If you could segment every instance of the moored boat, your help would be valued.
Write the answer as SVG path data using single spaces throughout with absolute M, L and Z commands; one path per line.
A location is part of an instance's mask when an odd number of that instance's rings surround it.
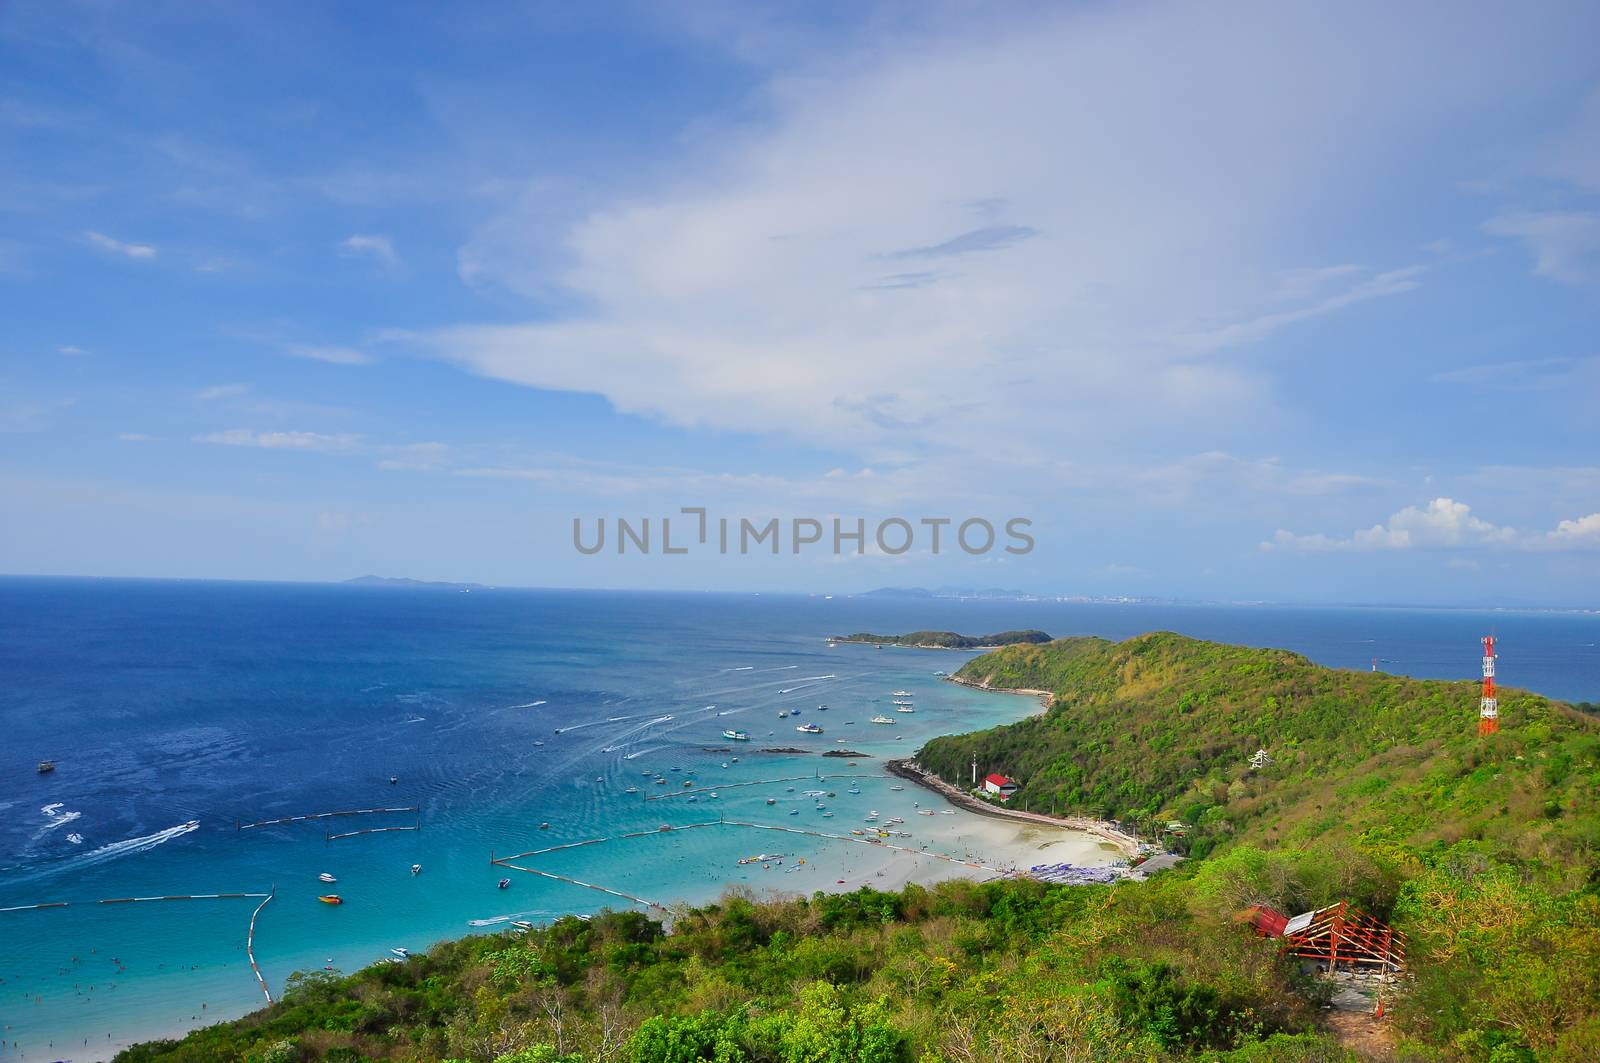
M 894 725 L 895 721 L 891 718 L 880 714 L 872 718 L 870 722 L 874 724 L 885 725 Z
M 822 734 L 824 729 L 820 726 L 812 723 L 808 723 L 796 726 L 796 731 L 809 734 Z
M 321 895 L 317 898 L 321 903 L 332 905 L 339 905 L 343 903 L 342 898 L 336 894 L 328 894 L 326 895 Z
M 331 884 L 337 881 L 335 877 L 330 873 L 325 872 L 318 875 L 320 882 Z
M 508 889 L 511 884 L 511 880 L 508 878 L 501 878 L 497 884 L 497 888 L 503 890 Z
M 53 772 L 55 768 L 54 762 L 49 760 L 43 760 L 37 764 L 37 774 L 47 774 Z
M 722 731 L 723 738 L 733 741 L 749 741 L 749 736 L 747 731 L 729 728 Z

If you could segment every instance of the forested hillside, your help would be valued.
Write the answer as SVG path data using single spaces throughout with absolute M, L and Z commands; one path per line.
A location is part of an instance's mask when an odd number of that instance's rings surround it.
M 980 772 L 1009 774 L 1023 787 L 1012 803 L 1136 820 L 1144 831 L 1176 819 L 1190 828 L 1183 844 L 1198 855 L 1233 837 L 1274 845 L 1301 845 L 1322 837 L 1407 847 L 1480 839 L 1510 858 L 1533 860 L 1577 883 L 1592 872 L 1600 843 L 1600 728 L 1593 717 L 1542 697 L 1511 689 L 1500 691 L 1502 732 L 1487 741 L 1476 737 L 1478 686 L 1324 668 L 1287 651 L 1228 646 L 1160 632 L 1116 643 L 1086 638 L 1007 648 L 973 659 L 956 676 L 991 687 L 1049 689 L 1056 694 L 1046 715 L 971 735 L 934 739 L 919 754 L 920 761 L 953 782 L 967 777 L 974 753 Z M 1249 759 L 1264 749 L 1272 762 L 1256 770 Z

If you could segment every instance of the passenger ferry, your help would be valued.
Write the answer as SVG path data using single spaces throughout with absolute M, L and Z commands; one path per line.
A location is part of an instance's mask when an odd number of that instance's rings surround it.
M 747 731 L 734 729 L 729 728 L 722 731 L 723 738 L 733 741 L 749 741 L 749 736 Z

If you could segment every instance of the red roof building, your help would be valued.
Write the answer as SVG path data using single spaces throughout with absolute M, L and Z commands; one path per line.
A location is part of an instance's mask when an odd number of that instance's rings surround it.
M 1020 789 L 1017 784 L 1007 777 L 996 773 L 991 773 L 984 779 L 983 788 L 987 793 L 997 795 L 1002 800 L 1006 800 Z

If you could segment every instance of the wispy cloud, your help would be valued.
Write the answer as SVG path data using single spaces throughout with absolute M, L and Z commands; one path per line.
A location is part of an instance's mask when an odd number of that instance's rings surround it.
M 972 230 L 938 243 L 894 252 L 890 257 L 901 258 L 931 258 L 1002 249 L 1039 234 L 1037 229 L 1016 225 L 995 225 Z
M 1049 448 L 1088 441 L 1105 448 L 1178 446 L 1197 431 L 1272 417 L 1281 398 L 1277 369 L 1234 351 L 1367 302 L 1400 297 L 1425 283 L 1425 267 L 1405 261 L 1360 267 L 1343 259 L 1299 270 L 1332 225 L 1358 225 L 1384 193 L 1363 160 L 1404 150 L 1468 101 L 1495 97 L 1470 51 L 1410 23 L 1382 29 L 1361 14 L 1330 22 L 1271 7 L 1243 38 L 1179 6 L 1090 15 L 1071 7 L 1002 22 L 981 34 L 941 34 L 927 47 L 879 48 L 773 78 L 759 119 L 719 129 L 654 186 L 637 182 L 575 221 L 521 206 L 489 221 L 459 254 L 474 279 L 538 298 L 542 314 L 522 324 L 451 327 L 417 336 L 423 350 L 487 376 L 540 388 L 600 393 L 620 410 L 683 425 L 794 435 L 842 446 Z M 1411 92 L 1419 48 L 1439 77 Z M 1316 87 L 1292 100 L 1259 88 L 1278 81 Z M 1205 78 L 1185 77 L 1197 48 L 1212 57 Z M 892 423 L 872 398 L 898 395 Z M 995 433 L 1000 416 L 1029 432 Z M 526 199 L 542 201 L 549 190 L 529 184 Z M 1349 82 L 1352 61 L 1371 75 Z
M 65 345 L 57 347 L 57 352 L 63 356 L 72 357 L 80 356 L 86 353 L 83 349 L 75 345 Z
M 399 265 L 400 259 L 389 237 L 378 234 L 354 234 L 345 239 L 340 246 L 343 254 L 353 257 L 363 257 L 373 260 L 386 269 L 393 269 Z
M 138 260 L 150 260 L 156 257 L 157 249 L 152 245 L 125 242 L 96 231 L 85 231 L 84 238 L 93 245 L 107 252 Z
M 1485 228 L 1490 234 L 1520 239 L 1535 258 L 1535 273 L 1568 285 L 1587 285 L 1600 282 L 1600 213 L 1577 211 L 1506 213 L 1486 223 Z
M 364 365 L 372 363 L 375 359 L 365 352 L 351 347 L 319 345 L 293 344 L 284 347 L 284 352 L 293 357 L 341 365 Z
M 250 391 L 250 385 L 239 383 L 234 384 L 216 385 L 202 389 L 195 393 L 196 398 L 203 401 L 210 401 L 241 396 Z
M 144 433 L 127 432 L 118 434 L 116 438 L 120 441 L 129 442 L 146 442 L 151 441 L 152 437 Z
M 358 437 L 346 434 L 332 435 L 308 431 L 261 431 L 239 428 L 205 434 L 194 437 L 196 442 L 232 446 L 279 450 L 322 452 L 347 452 L 356 447 L 359 441 Z
M 1279 529 L 1271 540 L 1260 543 L 1262 549 L 1307 552 L 1502 549 L 1535 550 L 1567 550 L 1600 548 L 1600 513 L 1561 521 L 1553 531 L 1530 533 L 1492 523 L 1474 515 L 1469 505 L 1441 496 L 1422 506 L 1408 506 L 1391 515 L 1386 521 L 1344 536 L 1320 533 L 1298 534 Z

